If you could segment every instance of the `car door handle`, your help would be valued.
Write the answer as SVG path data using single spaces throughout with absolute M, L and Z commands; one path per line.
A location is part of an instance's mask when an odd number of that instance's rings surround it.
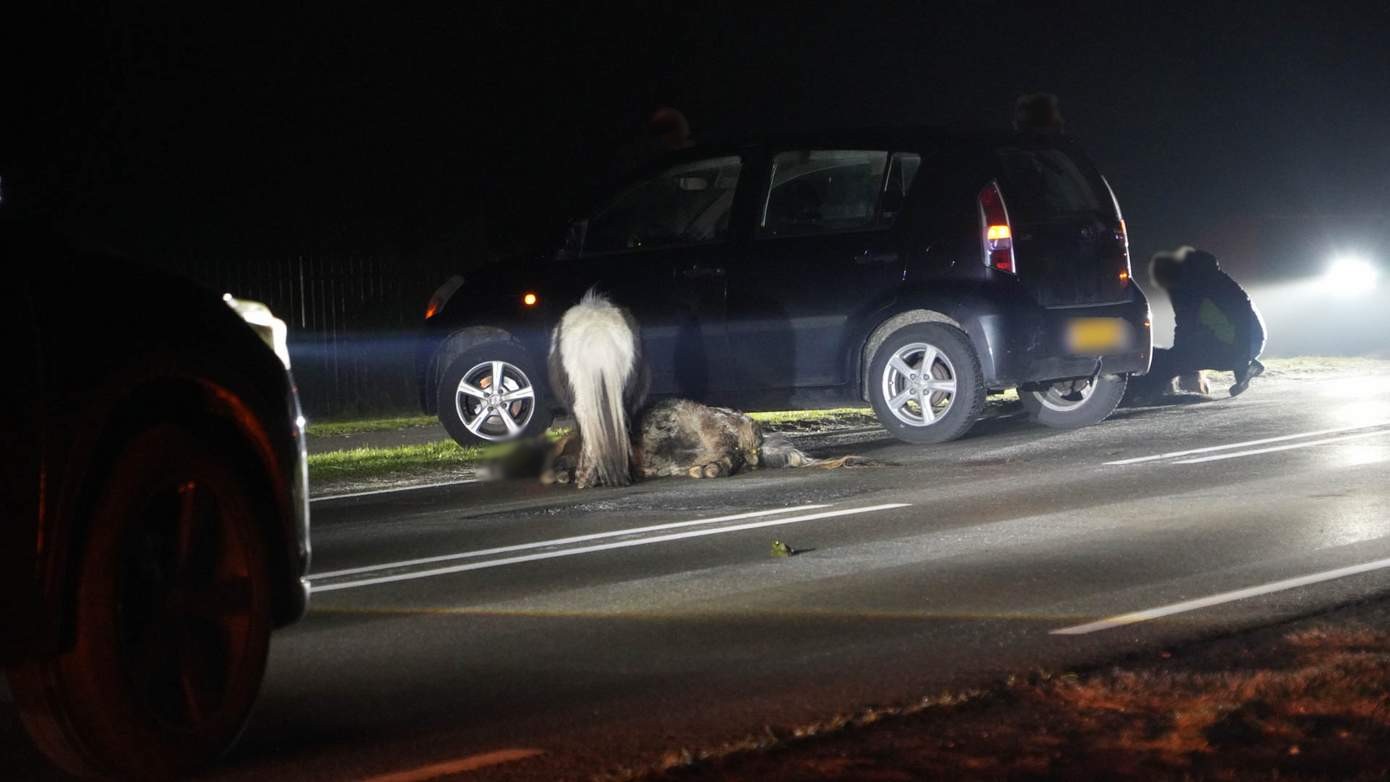
M 713 278 L 724 277 L 725 271 L 722 267 L 710 266 L 704 266 L 696 264 L 681 269 L 680 275 L 688 279 Z
M 888 264 L 896 262 L 899 258 L 898 252 L 875 252 L 866 250 L 852 257 L 852 262 L 858 265 Z

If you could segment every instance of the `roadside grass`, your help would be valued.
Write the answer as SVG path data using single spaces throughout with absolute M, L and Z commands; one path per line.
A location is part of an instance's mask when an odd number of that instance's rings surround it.
M 431 426 L 438 421 L 434 416 L 396 416 L 386 417 L 308 423 L 307 434 L 312 437 L 337 437 L 365 433 Z
M 408 477 L 426 472 L 435 472 L 452 468 L 473 468 L 491 453 L 496 451 L 498 447 L 462 447 L 450 439 L 422 444 L 387 447 L 365 447 L 316 453 L 311 453 L 308 458 L 309 475 L 312 486 L 325 482 L 355 480 L 371 478 Z
M 404 479 L 450 470 L 473 470 L 486 461 L 501 457 L 514 447 L 510 444 L 485 445 L 464 447 L 450 439 L 418 444 L 384 447 L 365 447 L 310 453 L 308 457 L 310 486 L 318 489 L 321 484 L 368 480 Z M 553 442 L 568 433 L 568 428 L 551 428 L 545 435 Z
M 811 430 L 818 431 L 830 428 L 843 428 L 865 426 L 877 424 L 871 408 L 866 407 L 847 407 L 819 410 L 757 412 L 747 414 L 762 425 L 766 431 L 790 432 Z
M 716 780 L 947 779 L 1383 779 L 1390 771 L 1390 633 L 1373 625 L 1324 623 L 1290 631 L 1229 639 L 1085 674 L 1035 674 L 1017 677 L 982 691 L 928 698 L 904 708 L 869 710 L 787 730 L 767 732 L 714 750 L 677 749 L 652 768 L 617 772 L 608 779 Z
M 1357 374 L 1369 375 L 1390 373 L 1390 359 L 1364 357 L 1316 356 L 1299 356 L 1261 359 L 1266 368 L 1266 375 L 1272 377 L 1301 377 L 1315 375 L 1334 375 Z

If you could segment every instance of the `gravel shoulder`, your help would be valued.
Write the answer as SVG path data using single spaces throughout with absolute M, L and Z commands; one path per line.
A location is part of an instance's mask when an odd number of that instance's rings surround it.
M 1390 604 L 1374 601 L 1328 615 L 1118 661 L 1092 670 L 1022 673 L 982 690 L 927 696 L 908 706 L 832 716 L 821 723 L 774 729 L 727 747 L 675 749 L 655 768 L 614 772 L 608 779 L 707 780 L 954 779 L 1384 779 L 1390 772 L 1390 630 Z

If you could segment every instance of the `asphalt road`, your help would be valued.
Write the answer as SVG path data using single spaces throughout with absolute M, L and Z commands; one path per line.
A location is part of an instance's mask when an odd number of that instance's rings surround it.
M 896 464 L 862 469 L 769 471 L 714 481 L 667 479 L 623 490 L 577 490 L 524 483 L 464 485 L 315 502 L 315 589 L 310 617 L 276 637 L 260 706 L 239 748 L 212 777 L 233 780 L 339 780 L 405 772 L 395 780 L 438 778 L 443 772 L 473 769 L 460 778 L 576 778 L 653 761 L 672 749 L 713 745 L 875 704 L 895 704 L 1032 669 L 1076 666 L 1315 613 L 1390 591 L 1390 376 L 1261 380 L 1240 399 L 1122 410 L 1105 424 L 1078 431 L 1045 430 L 1013 416 L 983 422 L 964 441 L 928 448 L 899 444 L 874 431 L 832 437 L 815 444 L 829 453 L 856 452 Z M 787 559 L 769 556 L 773 538 L 804 551 Z M 21 771 L 35 761 L 17 749 Z

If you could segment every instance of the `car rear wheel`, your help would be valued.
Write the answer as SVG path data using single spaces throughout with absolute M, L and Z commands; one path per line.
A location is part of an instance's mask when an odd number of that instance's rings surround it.
M 869 367 L 869 397 L 878 419 L 891 434 L 904 441 L 915 443 L 939 443 L 959 438 L 975 423 L 982 411 L 986 394 L 978 358 L 967 336 L 952 326 L 936 323 L 908 325 L 889 336 L 876 351 Z
M 236 741 L 255 701 L 264 671 L 272 620 L 272 597 L 266 544 L 257 521 L 265 502 L 252 483 L 228 462 L 228 448 L 176 425 L 159 425 L 131 438 L 111 463 L 91 509 L 75 571 L 72 647 L 55 658 L 23 664 L 7 671 L 23 721 L 42 751 L 64 770 L 78 775 L 142 779 L 167 779 L 181 776 L 216 759 Z
M 1059 381 L 1026 390 L 1021 389 L 1019 395 L 1024 408 L 1032 419 L 1047 426 L 1057 428 L 1077 428 L 1098 423 L 1108 417 L 1116 408 L 1123 397 L 1127 386 L 1127 375 L 1099 375 L 1094 378 L 1083 378 Z
M 494 342 L 472 348 L 453 360 L 444 373 L 439 387 L 437 405 L 439 420 L 459 445 L 470 446 L 491 442 L 506 442 L 541 434 L 550 426 L 553 416 L 545 389 L 537 383 L 539 377 L 534 363 L 523 347 L 511 342 Z

